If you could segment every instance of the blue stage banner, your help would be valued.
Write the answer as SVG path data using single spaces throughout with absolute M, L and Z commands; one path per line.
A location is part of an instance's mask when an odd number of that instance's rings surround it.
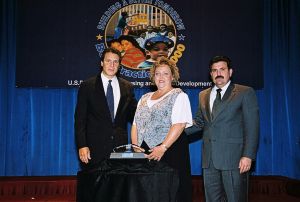
M 121 51 L 122 55 L 121 67 L 119 72 L 120 76 L 130 81 L 138 88 L 150 87 L 149 72 L 152 64 L 161 56 L 167 57 L 176 63 L 180 71 L 180 80 L 177 85 L 183 88 L 206 88 L 211 86 L 208 63 L 211 58 L 216 55 L 226 55 L 233 60 L 233 78 L 234 82 L 252 86 L 256 89 L 261 89 L 263 85 L 262 36 L 262 4 L 260 0 L 245 1 L 235 0 L 187 0 L 183 1 L 159 0 L 91 0 L 87 1 L 77 0 L 17 0 L 17 60 L 16 87 L 78 87 L 82 81 L 94 75 L 99 71 L 101 54 L 106 47 L 113 47 Z

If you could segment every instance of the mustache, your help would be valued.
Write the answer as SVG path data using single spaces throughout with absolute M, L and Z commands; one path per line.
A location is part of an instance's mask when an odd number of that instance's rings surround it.
M 220 79 L 224 79 L 224 77 L 220 75 L 218 76 L 216 76 L 215 79 L 222 78 Z

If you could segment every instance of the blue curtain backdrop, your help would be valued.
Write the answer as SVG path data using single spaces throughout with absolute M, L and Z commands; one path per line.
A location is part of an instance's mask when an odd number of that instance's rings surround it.
M 1 16 L 0 27 L 1 31 L 0 56 L 0 94 L 0 176 L 64 175 L 75 175 L 79 168 L 78 164 L 77 153 L 74 142 L 73 117 L 76 101 L 77 89 L 15 88 L 16 46 L 16 23 L 15 12 L 16 0 L 1 0 Z M 298 89 L 300 76 L 300 69 L 298 61 L 300 57 L 300 2 L 296 0 L 264 0 L 264 41 L 263 45 L 264 55 L 264 89 L 256 91 L 259 101 L 261 121 L 260 142 L 254 175 L 280 175 L 300 179 L 300 113 Z M 190 144 L 192 171 L 194 175 L 202 174 L 200 165 L 201 157 L 201 139 Z M 199 89 L 187 89 L 194 115 L 197 109 Z M 136 89 L 136 97 L 140 98 L 147 90 Z

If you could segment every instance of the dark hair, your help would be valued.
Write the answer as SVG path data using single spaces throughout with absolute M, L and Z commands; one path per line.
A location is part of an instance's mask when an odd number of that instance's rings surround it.
M 121 53 L 117 50 L 113 48 L 106 48 L 102 53 L 100 61 L 104 62 L 105 55 L 108 53 L 113 53 L 118 55 L 119 57 L 119 64 L 121 61 Z
M 225 56 L 215 56 L 210 60 L 209 65 L 210 70 L 211 68 L 211 66 L 215 63 L 222 61 L 227 63 L 228 69 L 231 69 L 232 67 L 231 61 L 229 57 Z
M 109 47 L 111 47 L 111 44 L 116 42 L 120 43 L 121 42 L 117 39 L 113 39 L 109 41 L 107 41 L 108 48 Z
M 121 12 L 121 16 L 123 17 L 127 17 L 128 15 L 128 13 L 126 12 Z
M 122 35 L 117 39 L 121 42 L 123 40 L 125 40 L 131 42 L 133 46 L 137 48 L 145 55 L 145 53 L 144 49 L 142 49 L 138 43 L 132 36 L 126 35 Z

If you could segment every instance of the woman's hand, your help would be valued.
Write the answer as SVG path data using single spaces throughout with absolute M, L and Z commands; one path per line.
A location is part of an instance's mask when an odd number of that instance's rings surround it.
M 145 156 L 150 160 L 153 160 L 160 161 L 160 160 L 163 156 L 166 151 L 166 147 L 162 145 L 158 145 L 160 146 L 157 146 L 153 148 L 150 150 L 148 151 L 152 152 L 148 155 Z

